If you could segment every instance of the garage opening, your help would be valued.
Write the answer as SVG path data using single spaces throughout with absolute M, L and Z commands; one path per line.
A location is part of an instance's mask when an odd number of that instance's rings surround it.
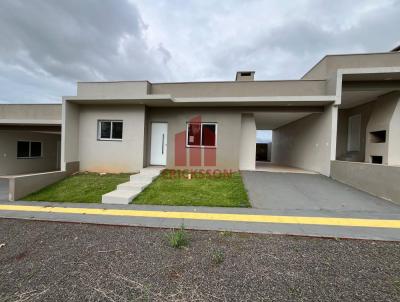
M 291 111 L 275 111 L 255 112 L 254 115 L 256 127 L 256 142 L 255 169 L 259 171 L 292 173 L 327 173 L 330 160 L 329 156 L 330 152 L 328 142 L 331 129 L 330 126 L 331 119 L 323 114 L 324 108 L 301 108 Z M 322 162 L 322 158 L 327 160 Z
M 35 173 L 54 171 L 60 170 L 61 156 L 61 125 L 0 125 L 0 176 L 10 176 Z
M 256 130 L 256 162 L 271 162 L 272 144 L 272 131 L 270 130 Z

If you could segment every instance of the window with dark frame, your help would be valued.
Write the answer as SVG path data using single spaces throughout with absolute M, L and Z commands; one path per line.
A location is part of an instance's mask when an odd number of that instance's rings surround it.
M 216 147 L 217 143 L 217 123 L 187 123 L 187 147 Z
M 98 121 L 98 139 L 101 140 L 122 140 L 123 130 L 123 122 L 121 121 L 105 120 L 100 120 L 102 121 Z
M 37 158 L 42 157 L 42 144 L 41 142 L 27 141 L 17 141 L 17 158 Z

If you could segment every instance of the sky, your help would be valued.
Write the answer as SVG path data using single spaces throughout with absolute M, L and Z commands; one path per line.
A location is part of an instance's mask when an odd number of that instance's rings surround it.
M 388 51 L 400 43 L 400 0 L 293 0 L 287 1 L 257 0 L 85 0 L 0 0 L 0 103 L 43 102 L 60 102 L 63 95 L 76 95 L 76 81 L 147 80 L 153 82 L 233 80 L 237 70 L 256 70 L 256 80 L 298 79 L 326 54 Z
M 268 143 L 272 142 L 272 131 L 270 130 L 256 130 L 256 143 Z

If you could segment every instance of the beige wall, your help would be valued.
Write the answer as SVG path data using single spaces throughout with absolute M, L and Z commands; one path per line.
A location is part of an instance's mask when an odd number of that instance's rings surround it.
M 241 113 L 232 109 L 222 108 L 211 109 L 203 108 L 176 108 L 172 109 L 164 108 L 148 108 L 148 144 L 147 157 L 149 162 L 150 156 L 150 150 L 151 122 L 168 122 L 167 168 L 173 169 L 176 168 L 215 168 L 213 167 L 189 167 L 189 164 L 185 167 L 176 167 L 174 162 L 175 146 L 174 140 L 176 134 L 186 130 L 186 123 L 196 116 L 201 115 L 202 122 L 214 122 L 218 123 L 216 162 L 218 169 L 230 169 L 237 170 L 239 166 L 240 132 L 241 134 Z M 187 148 L 187 159 L 189 162 L 189 152 L 190 148 Z
M 348 109 L 339 109 L 338 121 L 337 142 L 337 159 L 341 159 L 345 160 L 346 156 L 349 156 L 346 160 L 363 162 L 365 159 L 366 131 L 367 125 L 375 102 L 370 102 L 365 104 Z M 361 116 L 360 151 L 356 152 L 351 152 L 351 154 L 347 154 L 348 128 L 348 122 L 350 117 L 358 114 L 362 115 Z
M 256 127 L 255 118 L 253 114 L 242 114 L 241 123 L 241 131 L 240 146 L 239 169 L 242 170 L 255 170 L 256 148 Z
M 272 144 L 271 142 L 266 145 L 268 145 L 267 156 L 267 161 L 271 161 L 272 157 Z
M 301 96 L 324 95 L 326 94 L 326 90 L 325 81 L 306 81 L 297 80 L 293 81 L 257 81 L 235 82 L 209 82 L 187 83 L 156 83 L 151 85 L 151 94 L 169 94 L 175 97 L 234 97 L 257 96 Z
M 60 155 L 57 155 L 57 142 L 60 143 L 61 139 L 60 135 L 27 131 L 8 131 L 0 130 L 0 175 L 11 175 L 49 171 L 57 170 L 57 160 L 60 160 Z M 26 159 L 17 159 L 17 140 L 25 141 L 38 141 L 42 142 L 42 158 Z
M 66 171 L 58 171 L 41 173 L 22 175 L 7 177 L 9 181 L 9 201 L 15 201 L 21 199 L 26 196 L 43 188 L 57 182 L 61 180 L 67 176 L 79 170 L 79 165 L 75 162 L 69 163 L 66 167 Z
M 143 96 L 148 94 L 150 87 L 150 83 L 146 81 L 124 81 L 120 82 L 79 82 L 77 85 L 77 96 L 82 98 L 105 99 L 132 98 Z
M 144 136 L 145 114 L 145 107 L 140 105 L 123 106 L 95 105 L 80 105 L 79 126 L 79 159 L 81 171 L 110 172 L 136 172 L 143 168 Z M 122 141 L 102 141 L 97 139 L 97 134 L 98 120 L 123 120 L 123 137 Z
M 40 122 L 44 122 L 53 124 L 60 123 L 61 119 L 61 104 L 0 104 L 0 122 L 4 123 L 8 120 L 11 124 L 12 121 L 19 122 L 25 121 Z
M 66 165 L 70 162 L 74 162 L 79 161 L 79 120 L 80 110 L 79 105 L 63 100 L 62 121 L 62 149 L 61 160 L 62 170 L 66 170 Z
M 325 80 L 331 77 L 332 73 L 336 73 L 336 70 L 340 68 L 364 68 L 385 67 L 389 67 L 400 66 L 400 52 L 390 52 L 386 53 L 366 54 L 338 55 L 326 56 L 319 62 L 309 71 L 301 79 L 314 80 Z
M 389 132 L 388 143 L 389 141 L 388 156 L 388 164 L 391 165 L 399 165 L 400 167 L 400 100 L 398 99 L 396 107 L 393 113 L 392 118 L 390 123 Z
M 390 126 L 392 125 L 391 121 L 399 101 L 400 97 L 398 93 L 392 93 L 385 95 L 378 98 L 373 107 L 370 118 L 367 125 L 366 131 L 367 143 L 366 141 L 365 160 L 367 162 L 371 162 L 371 156 L 383 156 L 383 164 L 394 164 L 392 160 L 389 157 L 389 145 L 393 143 L 396 145 L 396 141 L 398 141 L 400 137 L 393 136 L 390 130 Z M 374 143 L 370 141 L 370 132 L 376 131 L 380 131 L 382 130 L 386 130 L 386 142 L 382 143 Z M 394 125 L 394 129 L 398 128 L 398 126 Z
M 281 127 L 273 131 L 272 156 L 272 162 L 278 164 L 287 165 L 317 172 L 329 176 L 330 172 L 331 149 L 333 128 L 334 118 L 334 106 L 326 106 L 323 113 L 315 113 L 296 121 Z
M 363 163 L 340 161 L 332 161 L 331 170 L 331 177 L 334 179 L 379 197 L 391 200 L 400 204 L 400 167 Z

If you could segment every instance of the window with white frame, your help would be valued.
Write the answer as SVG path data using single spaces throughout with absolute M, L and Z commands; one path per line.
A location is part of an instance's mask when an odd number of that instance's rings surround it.
M 41 142 L 27 141 L 17 141 L 17 158 L 38 158 L 42 157 L 42 144 Z
M 217 147 L 217 123 L 196 123 L 188 122 L 187 125 L 186 138 L 187 136 L 187 147 Z
M 122 140 L 123 128 L 123 121 L 117 120 L 99 120 L 98 123 L 98 140 Z

